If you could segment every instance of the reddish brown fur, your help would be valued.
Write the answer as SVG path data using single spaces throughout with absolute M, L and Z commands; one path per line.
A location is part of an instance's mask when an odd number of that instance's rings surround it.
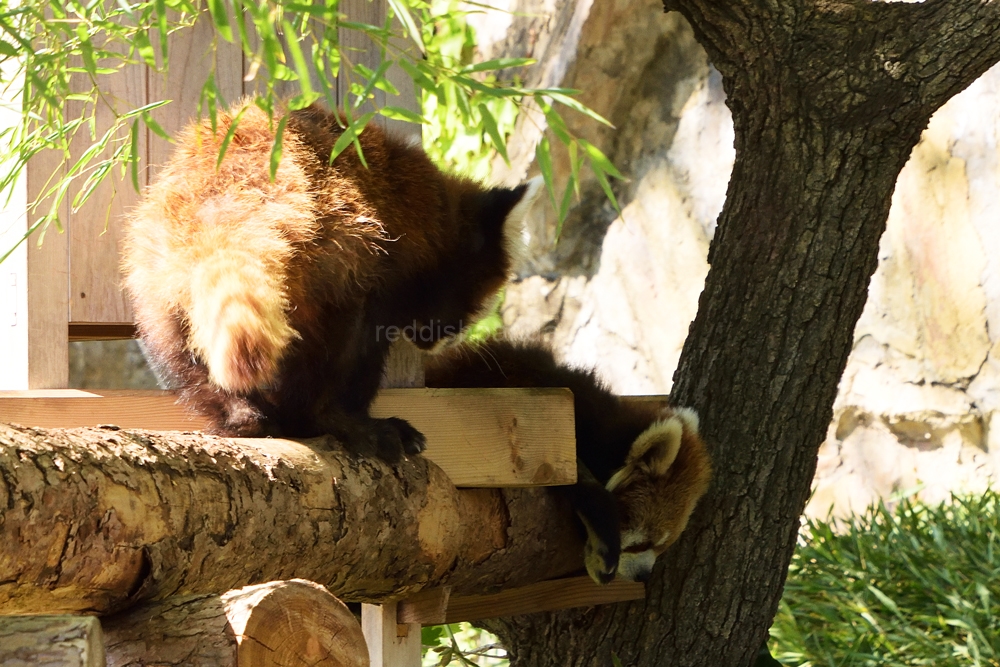
M 474 182 L 441 173 L 418 147 L 385 134 L 372 124 L 359 137 L 368 168 L 351 148 L 330 164 L 328 158 L 341 130 L 335 116 L 315 107 L 290 113 L 283 143 L 283 158 L 272 182 L 268 169 L 276 125 L 258 108 L 245 102 L 220 115 L 214 132 L 207 121 L 191 126 L 179 135 L 178 148 L 131 216 L 124 253 L 125 282 L 133 301 L 140 333 L 163 377 L 182 390 L 182 398 L 209 418 L 213 431 L 225 434 L 308 436 L 330 431 L 364 452 L 372 449 L 392 458 L 398 444 L 419 451 L 421 437 L 402 421 L 369 420 L 366 410 L 377 389 L 389 343 L 386 329 L 420 321 L 459 328 L 504 282 L 511 266 L 503 228 L 508 214 L 527 189 L 487 189 Z M 222 163 L 217 165 L 219 148 L 236 115 L 243 114 Z
M 434 387 L 568 387 L 574 392 L 577 456 L 585 468 L 577 485 L 556 491 L 568 495 L 588 530 L 587 567 L 596 580 L 607 581 L 617 565 L 619 548 L 624 547 L 623 560 L 635 553 L 651 551 L 649 563 L 675 541 L 687 524 L 688 518 L 710 483 L 711 464 L 707 449 L 697 432 L 697 419 L 693 412 L 660 407 L 654 402 L 624 401 L 610 392 L 591 370 L 572 368 L 557 363 L 551 351 L 539 343 L 492 340 L 482 344 L 457 347 L 426 360 L 426 385 Z M 673 433 L 680 433 L 680 446 L 672 448 L 664 422 L 677 418 L 684 428 L 674 426 Z M 637 439 L 644 435 L 654 434 L 646 452 L 636 452 Z M 630 565 L 627 576 L 648 577 L 647 568 Z M 587 469 L 601 485 L 595 485 L 586 476 Z M 613 498 L 607 500 L 604 484 Z

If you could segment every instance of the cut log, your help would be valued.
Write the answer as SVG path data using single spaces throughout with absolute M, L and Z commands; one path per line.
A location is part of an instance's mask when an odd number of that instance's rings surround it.
M 368 653 L 359 621 L 346 607 L 323 587 L 305 580 L 289 580 L 244 587 L 221 595 L 187 596 L 144 605 L 103 621 L 106 640 L 108 667 L 142 667 L 146 665 L 181 665 L 221 667 L 269 667 L 311 665 L 318 667 L 369 667 Z
M 420 456 L 391 465 L 350 455 L 329 439 L 303 443 L 274 439 L 233 440 L 197 434 L 140 432 L 98 428 L 65 430 L 0 426 L 0 614 L 75 612 L 111 613 L 142 601 L 186 594 L 221 593 L 253 583 L 299 577 L 326 585 L 333 594 L 348 601 L 380 602 L 405 597 L 427 587 L 451 585 L 455 594 L 485 593 L 559 576 L 582 567 L 582 548 L 573 515 L 564 504 L 544 489 L 456 490 L 439 467 Z
M 458 487 L 496 487 L 569 484 L 576 481 L 575 440 L 572 394 L 568 389 L 410 389 L 382 389 L 370 411 L 376 417 L 398 416 L 406 419 L 427 436 L 426 457 L 438 464 Z M 176 403 L 176 394 L 164 391 L 112 390 L 90 391 L 74 390 L 0 391 L 0 421 L 50 428 L 69 428 L 104 425 L 139 429 L 193 431 L 204 428 L 205 422 Z M 392 358 L 390 381 L 401 383 L 420 366 L 401 353 Z
M 0 617 L 0 664 L 4 667 L 105 667 L 105 662 L 101 626 L 96 618 L 89 616 L 24 616 L 20 617 Z

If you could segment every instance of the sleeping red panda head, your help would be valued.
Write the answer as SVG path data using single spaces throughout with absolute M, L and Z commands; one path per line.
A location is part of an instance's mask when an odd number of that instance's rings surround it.
M 664 408 L 660 413 L 660 418 L 635 439 L 622 467 L 613 474 L 605 486 L 616 499 L 621 527 L 621 553 L 618 566 L 618 576 L 626 579 L 642 581 L 648 578 L 656 559 L 676 540 L 684 529 L 695 506 L 707 489 L 711 478 L 711 463 L 704 443 L 698 433 L 698 415 L 690 408 Z

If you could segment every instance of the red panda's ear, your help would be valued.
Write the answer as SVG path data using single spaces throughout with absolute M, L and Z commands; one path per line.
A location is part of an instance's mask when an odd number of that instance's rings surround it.
M 626 463 L 648 471 L 651 476 L 657 477 L 665 475 L 668 470 L 675 460 L 680 447 L 683 430 L 683 425 L 680 419 L 671 416 L 671 418 L 656 422 L 636 438 L 631 447 Z

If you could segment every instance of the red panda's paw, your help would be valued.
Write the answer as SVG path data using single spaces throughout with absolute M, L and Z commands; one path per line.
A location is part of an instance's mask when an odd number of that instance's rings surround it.
M 426 440 L 424 435 L 405 420 L 400 418 L 392 417 L 373 420 L 375 441 L 375 455 L 390 463 L 396 463 L 405 456 L 411 456 L 421 454 L 426 448 Z
M 590 577 L 597 583 L 602 585 L 610 583 L 614 579 L 619 566 L 619 549 L 617 543 L 618 534 L 614 535 L 612 540 L 602 539 L 601 535 L 593 529 L 589 522 L 581 515 L 580 517 L 587 531 L 587 540 L 584 547 L 584 563 Z

